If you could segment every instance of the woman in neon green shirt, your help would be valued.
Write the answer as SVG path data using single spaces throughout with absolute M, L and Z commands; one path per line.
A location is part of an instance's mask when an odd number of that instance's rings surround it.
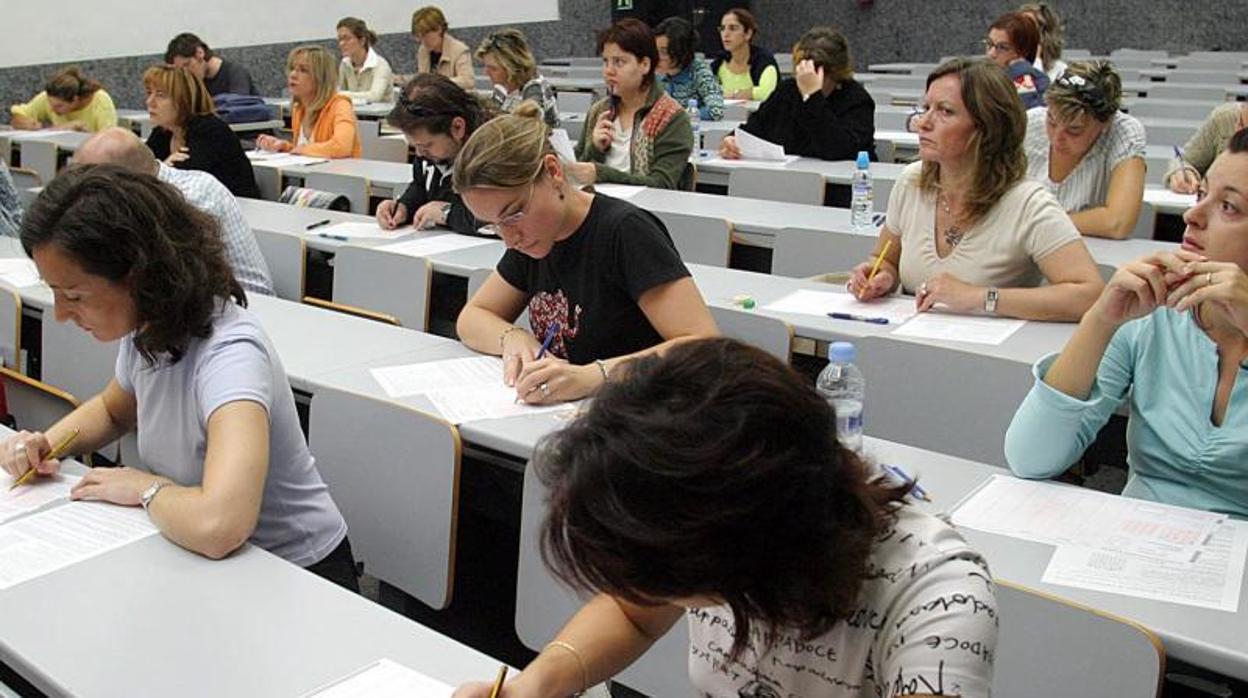
M 44 90 L 27 103 L 10 107 L 13 128 L 32 130 L 50 126 L 82 131 L 97 132 L 117 125 L 117 115 L 112 99 L 102 88 L 99 82 L 89 79 L 76 67 L 70 67 L 58 73 L 48 80 Z
M 771 53 L 752 44 L 758 28 L 756 21 L 747 9 L 734 8 L 724 14 L 719 25 L 720 36 L 725 50 L 710 64 L 712 71 L 720 81 L 725 99 L 766 100 L 778 84 L 779 70 L 775 58 Z

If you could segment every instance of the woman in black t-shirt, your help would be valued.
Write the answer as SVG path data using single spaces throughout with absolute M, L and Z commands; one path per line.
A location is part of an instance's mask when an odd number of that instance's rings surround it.
M 172 167 L 185 170 L 199 170 L 211 174 L 236 196 L 261 198 L 252 167 L 235 134 L 225 122 L 216 116 L 214 102 L 203 82 L 190 69 L 161 65 L 148 68 L 143 77 L 148 112 L 155 127 L 146 142 L 157 159 Z
M 511 115 L 500 116 L 480 127 L 465 143 L 456 161 L 453 184 L 472 213 L 505 241 L 509 248 L 493 274 L 463 308 L 456 327 L 462 342 L 477 351 L 503 355 L 505 383 L 516 386 L 517 396 L 533 404 L 575 400 L 594 393 L 618 364 L 641 354 L 661 351 L 675 341 L 719 334 L 714 321 L 661 222 L 651 214 L 624 201 L 580 191 L 566 181 L 563 165 L 551 147 L 537 104 L 524 103 Z M 528 307 L 532 332 L 511 324 Z M 551 337 L 546 357 L 536 359 L 544 339 Z

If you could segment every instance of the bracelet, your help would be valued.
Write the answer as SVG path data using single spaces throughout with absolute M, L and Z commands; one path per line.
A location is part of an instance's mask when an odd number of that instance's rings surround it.
M 573 656 L 580 668 L 582 676 L 582 688 L 580 693 L 587 691 L 589 687 L 589 674 L 586 663 L 578 650 L 572 644 L 562 641 L 557 640 L 549 643 L 543 648 L 543 652 L 547 649 L 554 647 L 560 648 L 565 650 Z
M 514 331 L 522 331 L 522 328 L 517 326 L 512 325 L 501 333 L 499 337 L 499 342 L 500 352 L 502 351 L 505 340 L 508 335 L 509 334 Z
M 595 359 L 595 362 L 601 372 L 604 384 L 609 381 L 608 373 L 608 369 L 605 360 Z

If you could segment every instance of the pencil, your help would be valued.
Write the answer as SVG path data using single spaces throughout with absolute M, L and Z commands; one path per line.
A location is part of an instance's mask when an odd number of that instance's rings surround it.
M 507 665 L 501 665 L 497 678 L 492 687 L 489 698 L 498 698 L 501 694 L 502 689 L 508 670 Z
M 43 459 L 44 461 L 51 460 L 61 457 L 79 434 L 80 430 L 76 428 L 64 437 Z M 16 480 L 10 487 L 10 491 L 24 484 L 34 477 L 36 469 L 32 466 Z
M 867 279 L 868 283 L 872 281 L 874 277 L 877 273 L 891 245 L 891 239 L 886 239 L 885 243 L 872 267 Z

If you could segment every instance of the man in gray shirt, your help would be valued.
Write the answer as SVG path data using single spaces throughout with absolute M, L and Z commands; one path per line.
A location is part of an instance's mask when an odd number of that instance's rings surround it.
M 147 147 L 132 131 L 118 127 L 99 132 L 83 144 L 74 155 L 75 164 L 115 164 L 136 172 L 151 174 L 180 190 L 189 203 L 213 217 L 218 221 L 227 257 L 239 282 L 248 292 L 275 296 L 268 268 L 257 241 L 236 200 L 226 187 L 209 174 L 199 171 L 174 169 L 158 161 Z

